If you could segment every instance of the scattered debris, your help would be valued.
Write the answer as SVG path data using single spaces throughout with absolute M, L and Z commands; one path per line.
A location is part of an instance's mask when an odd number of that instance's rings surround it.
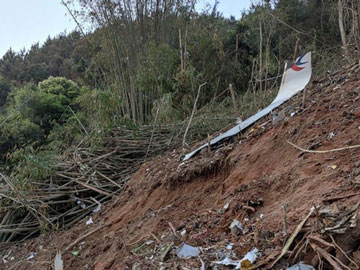
M 302 262 L 299 263 L 288 268 L 286 269 L 289 270 L 315 270 L 315 268 L 313 266 L 305 264 Z
M 174 245 L 174 242 L 171 242 L 167 244 L 163 247 L 162 252 L 162 254 L 160 256 L 160 260 L 163 261 L 164 261 L 164 260 Z
M 227 143 L 233 150 L 228 154 L 221 155 L 225 147 L 216 148 L 209 154 L 178 166 L 182 152 L 176 150 L 155 161 L 149 162 L 137 172 L 115 204 L 108 204 L 107 211 L 101 211 L 95 218 L 100 227 L 93 231 L 93 226 L 86 226 L 86 220 L 95 220 L 93 210 L 100 210 L 106 203 L 103 196 L 89 197 L 97 194 L 93 190 L 86 196 L 80 191 L 68 198 L 84 218 L 70 231 L 62 230 L 51 235 L 51 239 L 44 237 L 32 239 L 23 246 L 11 247 L 12 253 L 8 257 L 6 247 L 1 252 L 0 268 L 25 270 L 28 265 L 38 266 L 42 270 L 54 267 L 57 248 L 61 248 L 62 254 L 68 254 L 69 269 L 98 269 L 177 269 L 181 270 L 270 269 L 304 270 L 325 269 L 359 269 L 358 232 L 360 210 L 357 204 L 360 197 L 358 188 L 353 181 L 360 173 L 360 151 L 354 148 L 350 153 L 332 153 L 324 155 L 308 155 L 283 146 L 286 138 L 292 138 L 308 149 L 331 148 L 330 144 L 349 145 L 354 143 L 358 124 L 347 122 L 340 128 L 333 141 L 326 140 L 331 130 L 326 129 L 332 116 L 324 115 L 338 110 L 337 103 L 333 103 L 334 97 L 327 94 L 326 105 L 321 104 L 321 94 L 310 98 L 302 111 L 295 99 L 293 110 L 300 116 L 275 128 L 267 124 L 261 134 L 256 131 L 251 135 L 245 132 Z M 77 178 L 94 187 L 115 194 L 110 184 L 105 181 L 98 184 L 92 183 L 93 167 L 104 172 L 102 158 L 93 166 L 84 169 L 91 171 L 83 178 Z M 283 215 L 281 205 L 287 205 L 285 224 L 287 224 L 286 235 L 282 234 Z M 353 83 L 357 90 L 359 102 L 350 105 L 360 107 L 360 80 Z M 217 173 L 212 169 L 204 170 L 203 166 L 218 162 L 223 165 L 216 165 Z M 30 251 L 36 251 L 36 257 L 31 261 L 25 260 Z M 86 211 L 74 200 L 74 195 L 78 196 L 85 206 Z M 161 201 L 149 200 L 149 193 L 153 196 L 163 196 Z M 105 177 L 113 176 L 114 167 L 110 167 Z M 315 206 L 311 216 L 306 217 L 311 206 Z M 346 99 L 349 91 L 344 91 L 340 94 Z M 308 117 L 301 128 L 302 116 Z M 19 261 L 25 265 L 19 267 L 13 264 Z M 317 119 L 322 121 L 321 127 L 316 126 Z M 214 181 L 205 181 L 210 174 Z M 105 167 L 112 163 L 105 160 Z M 168 198 L 169 188 L 173 196 Z M 272 162 L 280 156 L 279 162 Z M 77 170 L 70 170 L 75 176 Z M 171 220 L 175 227 L 167 223 Z M 332 167 L 336 163 L 336 172 Z M 63 239 L 67 239 L 65 248 Z M 337 126 L 339 121 L 330 126 Z M 71 255 L 74 250 L 79 253 Z
M 234 260 L 228 257 L 226 257 L 220 261 L 216 261 L 212 263 L 222 265 L 229 266 L 238 266 L 240 261 L 238 260 Z
M 54 260 L 54 270 L 63 270 L 63 262 L 60 251 L 58 250 Z
M 92 197 L 90 199 L 96 203 L 97 204 L 96 208 L 91 212 L 95 213 L 99 212 L 101 209 L 102 205 L 99 201 Z
M 200 252 L 199 248 L 195 247 L 192 246 L 185 243 L 182 243 L 178 248 L 176 252 L 177 256 L 182 259 L 186 259 L 199 256 Z
M 241 269 L 242 267 L 249 268 L 253 265 L 259 256 L 261 256 L 261 254 L 257 248 L 254 248 L 249 252 L 240 260 L 238 266 L 237 265 L 236 269 Z
M 91 215 L 87 221 L 86 220 L 86 225 L 90 225 L 94 223 L 92 218 Z
M 73 250 L 72 255 L 77 256 L 79 255 L 79 251 L 74 251 Z
M 205 270 L 206 268 L 205 262 L 199 257 L 201 264 L 201 266 L 200 270 Z
M 234 243 L 229 243 L 226 247 L 227 250 L 232 250 L 234 245 Z
M 360 205 L 360 201 L 353 206 L 349 209 L 343 209 L 341 212 L 335 203 L 329 206 L 325 206 L 319 210 L 319 212 L 322 218 L 322 222 L 324 225 L 322 232 L 332 232 L 337 234 L 341 234 L 345 233 L 348 229 L 356 226 L 356 221 L 358 214 L 358 209 Z
M 261 254 L 257 248 L 254 248 L 249 252 L 240 260 L 236 260 L 232 259 L 229 257 L 228 256 L 221 260 L 222 261 L 218 261 L 212 262 L 215 264 L 229 266 L 236 266 L 235 270 L 236 269 L 241 269 L 242 267 L 249 268 L 257 259 Z
M 242 224 L 236 219 L 234 219 L 229 227 L 231 231 L 234 235 L 240 235 L 240 233 L 243 233 L 244 235 L 244 228 Z
M 228 210 L 230 203 L 230 201 L 226 203 L 223 208 L 225 212 L 227 210 Z
M 272 124 L 275 125 L 276 125 L 285 119 L 286 115 L 285 114 L 285 110 L 283 110 L 279 112 L 279 114 L 272 113 Z
M 30 254 L 26 259 L 26 260 L 30 260 L 34 259 L 36 253 L 32 252 Z
M 272 263 L 271 268 L 285 255 L 296 237 L 299 233 L 307 221 L 313 213 L 315 209 L 313 206 L 310 210 L 310 211 L 308 214 L 301 222 L 297 227 L 288 240 L 283 248 L 281 253 L 276 260 Z

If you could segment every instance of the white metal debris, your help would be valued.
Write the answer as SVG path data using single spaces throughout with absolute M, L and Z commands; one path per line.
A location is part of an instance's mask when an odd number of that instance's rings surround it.
M 226 247 L 227 250 L 232 250 L 234 245 L 234 243 L 229 243 Z
M 35 253 L 33 252 L 29 253 L 31 254 L 25 259 L 27 260 L 31 260 L 35 257 Z
M 244 228 L 241 222 L 240 222 L 236 219 L 234 219 L 229 227 L 232 233 L 239 236 L 240 232 L 244 233 Z
M 248 260 L 251 264 L 255 264 L 254 263 L 261 254 L 260 253 L 258 249 L 256 248 L 253 249 L 244 256 L 239 262 L 236 268 L 237 269 L 241 269 L 241 264 L 242 262 Z
M 90 215 L 89 220 L 86 221 L 86 225 L 90 225 L 94 223 L 92 218 Z
M 237 134 L 241 131 L 244 130 L 257 121 L 278 107 L 299 92 L 303 90 L 310 80 L 312 72 L 311 63 L 311 52 L 309 52 L 302 56 L 297 59 L 293 66 L 288 69 L 286 63 L 284 73 L 279 91 L 277 96 L 271 104 L 265 108 L 249 118 L 239 123 L 232 128 L 225 132 L 214 138 L 210 141 L 210 145 L 214 145 L 223 140 L 231 137 Z M 206 143 L 185 156 L 183 160 L 188 160 L 200 151 L 208 146 L 208 143 Z
M 63 270 L 63 262 L 60 251 L 57 251 L 57 253 L 54 260 L 54 270 Z
M 228 266 L 238 266 L 239 262 L 239 260 L 234 260 L 228 257 L 225 257 L 223 260 L 219 261 L 212 262 L 215 264 L 223 265 Z
M 185 259 L 199 256 L 200 252 L 199 248 L 191 246 L 185 243 L 182 243 L 178 248 L 176 252 L 176 253 L 179 258 Z

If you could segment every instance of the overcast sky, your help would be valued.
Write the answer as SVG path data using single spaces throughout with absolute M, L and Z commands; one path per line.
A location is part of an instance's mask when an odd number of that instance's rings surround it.
M 76 26 L 75 24 L 66 13 L 66 9 L 60 4 L 60 0 L 1 0 L 0 13 L 0 57 L 2 57 L 10 47 L 14 50 L 18 51 L 24 48 L 29 49 L 31 45 L 37 42 L 43 43 L 49 35 L 52 37 L 64 31 L 71 32 Z M 238 19 L 243 9 L 247 9 L 250 5 L 250 0 L 221 0 L 217 9 L 227 17 L 233 15 Z M 209 2 L 212 6 L 216 0 L 200 0 L 198 6 L 200 10 Z

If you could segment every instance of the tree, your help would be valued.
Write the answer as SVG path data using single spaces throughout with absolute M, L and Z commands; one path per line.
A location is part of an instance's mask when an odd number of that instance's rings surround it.
M 6 103 L 7 98 L 9 91 L 10 93 L 10 88 L 9 84 L 4 81 L 3 78 L 0 77 L 0 107 L 4 106 Z

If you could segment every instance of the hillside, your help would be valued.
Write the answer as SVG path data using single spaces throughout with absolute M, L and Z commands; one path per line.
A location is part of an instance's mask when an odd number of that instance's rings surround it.
M 246 253 L 256 247 L 262 253 L 253 265 L 243 261 L 242 269 L 268 269 L 280 254 L 285 242 L 292 238 L 289 249 L 272 269 L 279 269 L 303 261 L 308 264 L 324 269 L 357 269 L 355 264 L 360 265 L 358 215 L 360 148 L 350 146 L 357 145 L 360 137 L 359 125 L 360 113 L 360 66 L 356 65 L 322 78 L 316 78 L 308 88 L 303 110 L 302 106 L 303 94 L 297 96 L 278 109 L 279 116 L 285 114 L 285 118 L 272 121 L 269 115 L 245 132 L 218 148 L 203 152 L 186 162 L 182 162 L 183 152 L 179 149 L 142 165 L 127 184 L 125 189 L 114 202 L 104 205 L 93 217 L 94 224 L 86 225 L 87 217 L 76 224 L 72 229 L 62 232 L 45 233 L 39 237 L 11 247 L 2 246 L 0 269 L 51 269 L 57 250 L 62 253 L 65 269 L 222 269 L 236 268 L 214 264 L 229 256 L 234 260 L 243 258 Z M 198 258 L 178 259 L 176 249 L 183 242 L 202 249 Z M 235 218 L 242 224 L 243 229 L 228 229 Z M 290 142 L 302 148 L 325 153 L 312 153 L 296 149 Z M 324 151 L 342 147 L 339 151 Z M 304 221 L 304 225 L 295 230 Z M 346 257 L 340 250 L 346 251 Z M 291 237 L 294 231 L 299 232 Z

